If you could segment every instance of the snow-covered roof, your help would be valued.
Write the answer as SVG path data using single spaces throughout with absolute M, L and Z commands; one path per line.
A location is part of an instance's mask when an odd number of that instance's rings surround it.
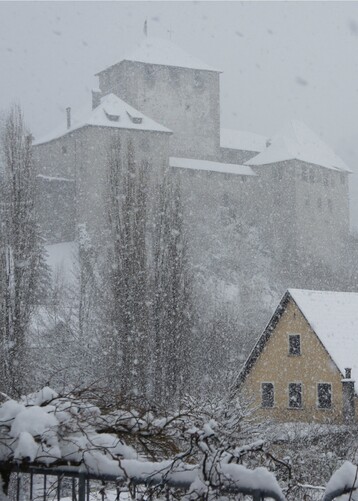
M 139 47 L 122 60 L 160 65 L 202 70 L 217 72 L 221 71 L 211 67 L 200 60 L 188 54 L 183 50 L 169 40 L 154 37 L 144 38 Z M 103 70 L 97 74 L 107 70 Z
M 317 165 L 331 169 L 340 171 L 351 172 L 343 160 L 338 157 L 331 148 L 324 143 L 320 138 L 303 123 L 292 119 L 278 134 L 273 137 L 269 146 L 259 154 L 245 163 L 252 166 L 259 165 L 264 165 L 294 159 Z
M 355 389 L 358 393 L 358 293 L 346 292 L 317 291 L 293 289 L 288 289 L 289 293 L 312 328 L 343 375 L 345 374 L 345 368 L 352 368 L 352 379 L 355 380 Z
M 249 166 L 233 164 L 223 163 L 213 161 L 193 159 L 185 158 L 169 157 L 169 163 L 170 167 L 189 169 L 196 170 L 217 172 L 222 173 L 234 174 L 244 176 L 254 176 L 256 175 Z
M 249 151 L 257 152 L 261 152 L 266 148 L 266 144 L 267 138 L 261 135 L 245 131 L 230 129 L 222 128 L 220 132 L 220 147 L 226 148 Z
M 38 178 L 49 182 L 55 181 L 53 182 L 74 182 L 74 179 L 72 178 L 61 177 L 55 176 L 48 176 L 39 174 L 39 175 L 35 176 Z
M 101 98 L 99 106 L 92 110 L 85 109 L 83 112 L 78 114 L 72 113 L 71 120 L 72 124 L 69 130 L 66 126 L 65 119 L 62 126 L 56 131 L 42 138 L 34 143 L 36 145 L 42 144 L 53 140 L 86 126 L 95 126 L 138 130 L 171 133 L 172 131 L 156 122 L 126 103 L 114 94 L 109 94 Z

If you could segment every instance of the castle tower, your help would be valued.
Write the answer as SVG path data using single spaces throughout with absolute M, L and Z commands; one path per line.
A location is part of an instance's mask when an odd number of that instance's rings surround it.
M 102 96 L 113 93 L 131 105 L 172 130 L 174 133 L 171 139 L 171 155 L 181 157 L 202 158 L 215 160 L 219 158 L 220 150 L 220 106 L 219 71 L 187 54 L 170 41 L 147 37 L 135 52 L 118 63 L 103 70 L 97 74 L 99 78 L 99 86 Z

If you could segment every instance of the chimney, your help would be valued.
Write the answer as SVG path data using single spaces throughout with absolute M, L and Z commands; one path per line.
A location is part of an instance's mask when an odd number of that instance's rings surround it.
M 351 368 L 345 368 L 345 377 L 342 381 L 342 386 L 343 416 L 344 422 L 348 424 L 353 422 L 355 418 L 355 397 L 354 382 L 351 378 Z
M 101 91 L 97 90 L 92 90 L 92 109 L 93 109 L 97 108 L 100 104 L 101 102 Z
M 71 127 L 71 107 L 67 107 L 66 109 L 67 123 L 67 129 L 70 129 Z

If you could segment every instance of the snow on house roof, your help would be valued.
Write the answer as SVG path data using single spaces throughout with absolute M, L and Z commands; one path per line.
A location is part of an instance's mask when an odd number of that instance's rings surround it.
M 355 389 L 358 394 L 358 293 L 346 292 L 314 291 L 310 290 L 288 289 L 289 293 L 322 343 L 342 374 L 345 375 L 345 368 L 352 368 L 352 379 L 355 380 Z
M 215 69 L 198 59 L 188 54 L 183 50 L 169 40 L 154 37 L 150 37 L 143 40 L 137 49 L 127 56 L 122 60 L 137 62 L 167 66 L 171 66 L 185 68 L 203 70 L 215 72 L 220 72 L 220 70 Z M 97 75 L 108 69 L 108 68 L 96 74 Z
M 101 102 L 95 109 L 88 111 L 88 107 L 84 112 L 77 115 L 73 113 L 71 118 L 72 126 L 68 129 L 64 120 L 63 125 L 56 131 L 42 138 L 34 143 L 36 145 L 43 144 L 63 136 L 76 130 L 86 126 L 94 126 L 129 129 L 170 133 L 172 131 L 161 125 L 129 105 L 114 94 L 109 94 L 101 98 Z
M 215 172 L 232 174 L 244 176 L 255 176 L 255 174 L 250 167 L 244 165 L 230 164 L 213 161 L 193 159 L 184 158 L 170 157 L 169 162 L 170 167 Z
M 331 169 L 340 171 L 351 172 L 345 163 L 335 154 L 333 150 L 329 147 L 312 131 L 304 124 L 295 120 L 291 120 L 279 133 L 272 138 L 271 143 L 267 148 L 258 155 L 245 163 L 252 166 L 259 165 L 264 165 L 294 159 L 317 165 Z
M 245 131 L 222 128 L 220 132 L 220 145 L 222 148 L 226 148 L 249 151 L 258 152 L 262 152 L 266 148 L 266 144 L 267 138 L 261 135 Z

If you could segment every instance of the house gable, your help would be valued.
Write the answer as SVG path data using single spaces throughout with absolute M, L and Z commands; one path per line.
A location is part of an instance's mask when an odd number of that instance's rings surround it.
M 242 393 L 250 397 L 260 417 L 277 421 L 338 422 L 342 421 L 342 375 L 310 325 L 290 295 L 286 293 L 263 335 L 258 342 L 240 374 Z M 330 409 L 323 409 L 318 407 L 318 384 L 331 384 L 332 394 L 332 405 Z M 289 384 L 299 384 L 302 391 L 302 406 L 298 408 L 289 408 Z M 274 391 L 274 402 L 273 407 L 262 407 L 262 383 L 272 383 Z M 300 335 L 300 355 L 290 355 L 289 350 L 289 335 Z

